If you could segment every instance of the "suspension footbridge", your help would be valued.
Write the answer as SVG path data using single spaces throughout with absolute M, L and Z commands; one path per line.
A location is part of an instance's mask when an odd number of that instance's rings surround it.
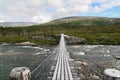
M 31 73 L 32 73 L 32 77 L 31 80 L 79 80 L 79 78 L 78 78 L 76 73 L 75 73 L 73 69 L 71 69 L 71 67 L 70 60 L 71 60 L 69 56 L 69 52 L 67 50 L 64 37 L 64 34 L 61 34 L 60 41 L 58 46 L 55 50 L 54 49 L 55 53 L 49 56 L 40 64 L 39 65 L 39 66 L 34 69 Z M 51 69 L 53 70 L 50 70 L 52 66 L 53 67 L 55 67 Z M 46 68 L 46 69 L 43 68 L 47 67 Z M 52 74 L 49 74 L 50 73 Z
M 61 39 L 60 40 L 58 52 L 57 61 L 54 72 L 52 79 L 53 80 L 73 80 L 71 69 L 69 63 L 69 53 L 67 51 L 65 44 L 64 38 L 64 34 L 61 34 Z

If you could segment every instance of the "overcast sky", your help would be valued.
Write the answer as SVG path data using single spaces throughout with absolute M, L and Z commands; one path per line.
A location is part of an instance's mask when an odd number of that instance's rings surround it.
M 20 22 L 18 21 L 27 22 L 35 22 L 42 23 L 47 22 L 54 19 L 59 18 L 71 16 L 93 16 L 110 17 L 115 17 L 120 18 L 120 0 L 0 0 L 0 22 Z

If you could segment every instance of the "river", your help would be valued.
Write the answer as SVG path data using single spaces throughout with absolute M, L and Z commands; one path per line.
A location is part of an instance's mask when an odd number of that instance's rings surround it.
M 52 54 L 54 47 L 44 47 L 36 46 L 38 47 L 26 46 L 0 46 L 0 80 L 9 80 L 9 74 L 12 68 L 13 69 L 15 67 L 21 66 L 28 67 L 31 71 L 38 66 L 39 63 L 45 59 L 51 54 Z M 67 48 L 70 53 L 70 54 L 74 56 L 73 58 L 75 58 L 77 55 L 77 58 L 81 58 L 83 60 L 87 60 L 91 62 L 94 62 L 95 61 L 95 57 L 96 59 L 97 57 L 96 62 L 103 61 L 103 59 L 104 58 L 100 58 L 103 57 L 105 58 L 104 60 L 108 60 L 112 58 L 110 58 L 108 57 L 119 56 L 120 54 L 120 46 L 106 45 L 75 45 L 73 46 L 67 46 Z M 116 65 L 119 69 L 119 64 L 117 63 L 115 59 L 113 61 L 111 60 L 111 61 L 115 67 Z

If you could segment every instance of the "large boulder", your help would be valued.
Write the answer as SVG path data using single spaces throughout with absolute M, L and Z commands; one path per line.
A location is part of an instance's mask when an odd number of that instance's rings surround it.
M 80 38 L 71 36 L 65 36 L 66 42 L 68 44 L 86 44 L 87 42 L 88 41 L 84 38 Z

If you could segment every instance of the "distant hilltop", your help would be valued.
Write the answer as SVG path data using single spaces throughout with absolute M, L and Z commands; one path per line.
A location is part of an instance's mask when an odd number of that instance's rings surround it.
M 73 24 L 81 25 L 86 26 L 91 26 L 104 25 L 109 25 L 116 24 L 120 24 L 120 18 L 116 18 L 104 17 L 100 17 L 86 16 L 75 16 L 71 17 L 67 17 L 56 19 L 52 21 L 51 21 L 47 24 L 65 24 L 70 23 L 70 25 Z
M 67 20 L 72 21 L 85 20 L 111 20 L 120 19 L 120 18 L 115 18 L 105 17 L 101 17 L 89 16 L 71 16 L 73 17 L 69 17 L 59 18 L 52 21 L 60 21 L 65 20 L 63 21 Z
M 22 27 L 27 26 L 36 25 L 38 23 L 30 22 L 0 22 L 0 26 L 7 27 Z

